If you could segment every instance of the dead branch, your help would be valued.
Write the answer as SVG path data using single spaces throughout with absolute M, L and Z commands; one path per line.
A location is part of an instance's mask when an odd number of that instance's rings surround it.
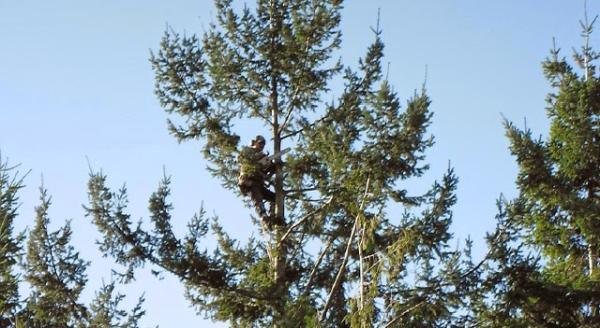
M 329 294 L 327 300 L 320 316 L 319 323 L 324 321 L 329 307 L 331 302 L 332 297 L 335 292 L 339 287 L 344 271 L 346 264 L 348 260 L 353 239 L 356 232 L 359 221 L 367 196 L 370 183 L 370 175 L 367 179 L 365 190 L 358 212 L 356 216 L 346 248 L 343 260 L 333 285 Z

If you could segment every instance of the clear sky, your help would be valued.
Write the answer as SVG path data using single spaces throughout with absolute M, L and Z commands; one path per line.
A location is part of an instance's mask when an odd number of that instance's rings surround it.
M 25 181 L 17 227 L 23 229 L 32 225 L 42 179 L 53 198 L 50 214 L 55 228 L 72 218 L 75 246 L 92 264 L 88 271 L 89 282 L 83 298 L 90 298 L 103 279 L 109 281 L 112 261 L 101 258 L 94 241 L 100 237 L 81 208 L 87 201 L 88 158 L 93 167 L 105 171 L 113 188 L 127 183 L 132 219 L 146 218 L 147 200 L 165 171 L 172 176 L 174 224 L 180 231 L 203 203 L 209 214 L 218 214 L 226 230 L 237 236 L 247 236 L 251 229 L 250 210 L 206 173 L 198 143 L 179 144 L 166 132 L 166 117 L 153 93 L 153 74 L 148 59 L 150 49 L 156 49 L 168 23 L 176 32 L 201 33 L 213 19 L 212 0 L 135 1 L 97 0 L 0 0 L 0 152 L 11 164 L 21 163 L 21 171 L 31 170 Z M 548 54 L 554 37 L 564 56 L 571 57 L 571 48 L 582 45 L 578 20 L 583 18 L 583 0 L 514 0 L 492 1 L 470 0 L 354 0 L 345 2 L 342 26 L 344 42 L 338 54 L 346 65 L 354 65 L 374 37 L 368 27 L 375 26 L 379 7 L 390 80 L 404 101 L 422 85 L 427 71 L 427 87 L 434 113 L 432 130 L 437 142 L 427 156 L 432 170 L 422 180 L 410 182 L 413 192 L 425 190 L 444 172 L 450 161 L 460 179 L 452 229 L 457 241 L 471 236 L 477 244 L 476 257 L 485 254 L 484 235 L 494 227 L 495 201 L 500 194 L 515 196 L 516 166 L 509 153 L 502 125 L 502 115 L 522 126 L 526 117 L 528 126 L 541 135 L 548 129 L 544 100 L 549 87 L 541 72 L 541 62 Z M 189 308 L 180 283 L 168 274 L 161 281 L 143 271 L 136 282 L 121 289 L 134 301 L 142 292 L 146 295 L 144 327 L 159 325 L 163 327 L 226 327 L 209 322 Z M 588 10 L 591 17 L 600 12 L 600 1 L 589 1 Z M 591 43 L 596 45 L 600 34 L 595 34 Z

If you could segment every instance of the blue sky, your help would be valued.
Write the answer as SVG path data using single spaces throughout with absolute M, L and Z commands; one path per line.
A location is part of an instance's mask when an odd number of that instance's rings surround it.
M 130 212 L 134 219 L 147 217 L 147 200 L 165 171 L 172 176 L 174 224 L 180 231 L 203 203 L 209 214 L 218 214 L 225 228 L 235 236 L 246 237 L 251 229 L 248 209 L 207 174 L 198 143 L 179 144 L 167 133 L 164 114 L 153 93 L 153 74 L 148 60 L 150 49 L 156 49 L 167 24 L 178 32 L 201 33 L 213 19 L 212 2 L 207 0 L 136 1 L 0 0 L 0 151 L 12 164 L 21 163 L 21 171 L 32 170 L 25 180 L 27 186 L 21 194 L 22 205 L 16 227 L 23 229 L 32 224 L 42 179 L 53 198 L 50 214 L 55 227 L 72 218 L 75 245 L 92 264 L 89 270 L 89 287 L 83 296 L 89 298 L 102 281 L 110 278 L 111 261 L 101 258 L 93 241 L 100 237 L 81 209 L 87 198 L 88 159 L 93 167 L 105 171 L 113 188 L 126 183 L 130 197 Z M 502 125 L 502 115 L 522 126 L 526 117 L 528 126 L 541 135 L 548 129 L 544 100 L 549 89 L 541 70 L 541 62 L 548 54 L 554 37 L 564 56 L 571 57 L 571 48 L 582 45 L 578 20 L 583 18 L 583 1 L 563 0 L 515 0 L 493 1 L 461 0 L 355 0 L 345 2 L 342 26 L 344 42 L 338 54 L 346 65 L 354 65 L 374 37 L 368 27 L 375 26 L 379 7 L 390 80 L 404 101 L 423 83 L 427 71 L 427 87 L 434 113 L 431 131 L 437 142 L 427 156 L 432 169 L 422 180 L 408 182 L 415 192 L 424 190 L 444 172 L 450 161 L 460 179 L 452 229 L 458 241 L 470 236 L 476 241 L 478 257 L 484 253 L 483 235 L 494 227 L 495 201 L 500 194 L 515 195 L 516 166 L 509 153 Z M 175 327 L 180 326 L 225 327 L 198 317 L 185 301 L 180 283 L 166 274 L 161 281 L 142 271 L 136 283 L 122 288 L 132 301 L 145 291 L 147 313 L 143 326 Z M 589 1 L 588 8 L 591 17 L 600 12 L 600 2 Z M 596 45 L 597 33 L 591 40 Z

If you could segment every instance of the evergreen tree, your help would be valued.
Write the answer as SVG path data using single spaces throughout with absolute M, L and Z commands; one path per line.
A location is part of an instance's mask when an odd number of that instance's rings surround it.
M 424 195 L 412 196 L 402 185 L 403 180 L 419 177 L 428 169 L 424 154 L 433 144 L 433 137 L 426 132 L 431 121 L 430 100 L 424 88 L 409 98 L 403 110 L 398 96 L 382 73 L 383 44 L 379 28 L 375 29 L 375 38 L 356 68 L 344 66 L 332 56 L 341 44 L 339 27 L 341 4 L 340 0 L 258 0 L 255 7 L 235 11 L 231 0 L 216 0 L 216 21 L 203 36 L 183 36 L 168 29 L 157 52 L 150 57 L 156 76 L 156 94 L 169 115 L 168 128 L 179 141 L 200 140 L 211 172 L 227 189 L 237 193 L 238 155 L 241 138 L 236 128 L 241 121 L 253 120 L 264 127 L 255 133 L 270 136 L 274 155 L 287 147 L 293 148 L 283 162 L 276 162 L 274 181 L 276 226 L 254 219 L 263 239 L 250 238 L 245 245 L 227 235 L 216 218 L 211 224 L 202 211 L 192 218 L 187 235 L 178 238 L 172 230 L 169 178 L 165 177 L 149 201 L 151 231 L 140 222 L 134 225 L 127 211 L 127 191 L 111 191 L 104 173 L 90 173 L 88 213 L 104 237 L 99 248 L 127 268 L 124 278 L 133 278 L 135 269 L 147 263 L 176 276 L 186 285 L 186 295 L 195 307 L 216 320 L 228 321 L 232 327 L 362 326 L 446 326 L 461 321 L 471 263 L 461 261 L 459 252 L 449 249 L 451 214 L 457 179 L 451 170 Z M 341 75 L 345 87 L 333 102 L 323 101 L 333 79 Z M 218 245 L 211 255 L 200 242 L 210 230 L 217 235 Z
M 34 226 L 29 235 L 27 246 L 27 259 L 25 267 L 26 271 L 24 277 L 31 286 L 31 292 L 28 299 L 26 311 L 29 315 L 27 326 L 38 327 L 73 327 L 77 323 L 87 319 L 87 312 L 85 306 L 79 302 L 79 297 L 87 281 L 85 269 L 90 264 L 79 258 L 79 254 L 69 243 L 72 233 L 69 221 L 56 232 L 48 232 L 49 219 L 48 212 L 50 201 L 45 189 L 41 189 L 41 203 L 36 209 L 36 217 Z
M 520 193 L 517 199 L 510 202 L 501 201 L 498 230 L 489 238 L 491 263 L 487 266 L 485 283 L 487 300 L 479 302 L 480 316 L 486 327 L 600 327 L 600 274 L 598 270 L 598 252 L 600 244 L 600 80 L 595 63 L 600 56 L 588 45 L 593 24 L 586 19 L 582 24 L 585 45 L 574 54 L 575 63 L 582 69 L 580 74 L 567 59 L 559 57 L 559 49 L 553 48 L 550 56 L 543 64 L 544 72 L 554 90 L 547 97 L 547 112 L 552 124 L 547 139 L 533 137 L 532 131 L 526 127 L 522 130 L 507 120 L 506 127 L 511 152 L 516 158 L 519 168 L 517 184 Z
M 142 297 L 130 313 L 118 307 L 124 296 L 119 294 L 115 294 L 115 282 L 102 286 L 89 307 L 80 301 L 80 296 L 87 283 L 86 267 L 90 264 L 80 258 L 79 254 L 70 243 L 72 232 L 69 221 L 55 232 L 49 231 L 48 226 L 50 222 L 48 211 L 51 202 L 46 190 L 41 188 L 41 203 L 36 209 L 36 217 L 34 226 L 29 235 L 27 243 L 27 256 L 24 266 L 25 270 L 24 277 L 29 285 L 31 291 L 26 303 L 18 316 L 18 321 L 26 327 L 62 328 L 69 327 L 122 327 L 133 328 L 138 327 L 138 322 L 145 312 L 141 309 Z
M 0 268 L 1 272 L 0 287 L 0 327 L 88 327 L 99 328 L 112 327 L 133 328 L 138 327 L 139 320 L 145 313 L 141 307 L 144 298 L 140 298 L 138 304 L 130 311 L 123 310 L 119 306 L 124 296 L 115 292 L 116 283 L 112 282 L 102 286 L 88 307 L 79 302 L 79 297 L 87 281 L 85 273 L 87 263 L 79 258 L 78 252 L 69 244 L 72 231 L 69 223 L 55 232 L 48 232 L 49 219 L 47 211 L 50 204 L 46 191 L 42 189 L 41 205 L 36 208 L 36 217 L 34 226 L 29 235 L 26 252 L 23 248 L 25 237 L 23 233 L 14 234 L 13 225 L 18 213 L 19 202 L 18 193 L 23 187 L 23 177 L 16 170 L 18 166 L 11 166 L 0 157 Z M 26 286 L 30 293 L 24 300 L 19 294 L 19 286 Z
M 18 287 L 19 281 L 14 270 L 21 253 L 22 233 L 16 237 L 13 236 L 13 225 L 17 216 L 18 202 L 18 191 L 23 187 L 22 178 L 11 174 L 15 168 L 11 166 L 0 157 L 0 327 L 7 327 L 13 322 L 19 307 L 19 300 Z
M 88 308 L 91 317 L 84 327 L 101 328 L 105 327 L 122 328 L 138 328 L 140 319 L 144 316 L 145 312 L 142 307 L 145 298 L 140 297 L 135 307 L 128 312 L 120 307 L 120 303 L 125 299 L 125 295 L 116 292 L 116 282 L 112 281 L 110 283 L 102 285 L 100 289 L 96 292 L 96 296 L 92 301 Z

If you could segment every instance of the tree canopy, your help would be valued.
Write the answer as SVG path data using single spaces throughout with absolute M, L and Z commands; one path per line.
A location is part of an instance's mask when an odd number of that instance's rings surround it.
M 113 188 L 106 173 L 90 169 L 84 213 L 99 231 L 98 249 L 119 266 L 108 283 L 103 282 L 92 298 L 85 299 L 88 263 L 73 246 L 71 220 L 52 230 L 50 215 L 52 200 L 43 184 L 31 228 L 23 233 L 15 230 L 24 175 L 0 157 L 0 327 L 139 327 L 144 313 L 142 295 L 129 311 L 123 308 L 124 297 L 118 286 L 133 281 L 144 266 L 157 276 L 172 275 L 184 285 L 186 298 L 197 314 L 238 327 L 600 327 L 600 76 L 597 65 L 600 55 L 590 44 L 596 18 L 581 21 L 583 45 L 569 61 L 555 45 L 541 66 L 551 88 L 545 102 L 550 128 L 546 135 L 536 136 L 529 127 L 503 121 L 510 150 L 518 167 L 516 198 L 500 197 L 497 202 L 496 228 L 487 235 L 487 253 L 477 261 L 473 261 L 474 240 L 457 240 L 451 230 L 459 180 L 451 164 L 438 179 L 430 178 L 427 153 L 435 149 L 435 139 L 430 130 L 434 115 L 426 82 L 405 98 L 384 71 L 384 35 L 377 20 L 370 43 L 356 62 L 342 62 L 342 0 L 257 0 L 253 5 L 231 0 L 214 0 L 215 19 L 203 33 L 180 33 L 168 27 L 149 59 L 155 76 L 155 93 L 167 118 L 167 131 L 180 142 L 191 142 L 201 150 L 211 175 L 242 204 L 251 204 L 240 184 L 240 157 L 246 141 L 261 135 L 274 156 L 272 177 L 265 175 L 265 187 L 274 194 L 269 216 L 249 210 L 240 217 L 209 216 L 198 200 L 199 212 L 191 215 L 184 232 L 179 231 L 171 198 L 171 177 L 165 174 L 148 200 L 149 218 L 133 220 L 127 187 Z M 223 220 L 235 220 L 254 232 L 247 239 L 239 239 L 224 227 Z M 261 148 L 245 159 L 250 162 L 264 159 Z M 413 181 L 429 187 L 416 192 Z
M 560 50 L 555 47 L 543 64 L 544 73 L 553 89 L 547 98 L 547 114 L 551 122 L 548 138 L 535 137 L 530 128 L 520 129 L 511 122 L 505 122 L 507 136 L 510 142 L 510 149 L 518 164 L 519 172 L 516 182 L 520 194 L 514 201 L 501 201 L 497 231 L 489 239 L 491 261 L 483 281 L 489 296 L 481 316 L 487 327 L 597 327 L 599 322 L 600 283 L 598 269 L 598 253 L 600 230 L 600 92 L 600 82 L 595 64 L 599 57 L 589 44 L 594 21 L 588 21 L 587 17 L 582 23 L 584 44 L 579 51 L 574 52 L 574 64 L 560 55 Z M 575 64 L 580 68 L 582 72 L 577 72 Z
M 17 170 L 17 166 L 11 166 L 0 157 L 0 268 L 2 275 L 0 294 L 0 327 L 60 328 L 83 327 L 103 328 L 107 327 L 136 328 L 145 312 L 142 308 L 143 297 L 139 298 L 137 305 L 130 311 L 125 310 L 120 306 L 125 296 L 117 292 L 115 281 L 103 284 L 89 304 L 85 304 L 81 299 L 81 294 L 87 283 L 86 269 L 89 263 L 80 258 L 79 254 L 70 243 L 72 232 L 69 221 L 56 231 L 50 231 L 48 227 L 50 222 L 48 211 L 51 201 L 45 189 L 40 187 L 40 204 L 36 209 L 35 223 L 26 239 L 25 233 L 14 234 L 14 222 L 18 215 L 19 200 L 18 193 L 23 187 L 23 178 Z M 28 295 L 19 295 L 19 287 L 25 287 L 29 291 Z
M 188 298 L 197 309 L 217 320 L 227 321 L 233 326 L 316 326 L 397 325 L 432 326 L 449 324 L 459 319 L 463 300 L 460 293 L 469 264 L 461 262 L 458 250 L 449 249 L 451 219 L 457 181 L 452 168 L 424 194 L 414 195 L 402 185 L 404 180 L 420 177 L 428 168 L 424 154 L 433 144 L 433 137 L 426 131 L 431 121 L 430 101 L 424 86 L 407 99 L 405 107 L 383 72 L 382 62 L 384 45 L 379 27 L 373 29 L 374 40 L 356 65 L 344 64 L 334 57 L 341 44 L 340 19 L 341 1 L 259 1 L 236 11 L 232 0 L 216 0 L 216 20 L 203 35 L 183 35 L 168 29 L 151 59 L 156 78 L 156 94 L 169 117 L 168 128 L 179 141 L 200 141 L 211 172 L 228 189 L 237 194 L 236 180 L 239 168 L 236 158 L 242 138 L 237 128 L 239 121 L 256 121 L 261 134 L 268 135 L 275 154 L 288 147 L 292 149 L 283 162 L 276 162 L 274 181 L 275 215 L 282 223 L 271 228 L 262 220 L 253 220 L 262 237 L 253 237 L 244 243 L 230 237 L 216 219 L 211 222 L 201 211 L 190 221 L 188 235 L 177 238 L 171 226 L 169 177 L 164 178 L 150 200 L 152 231 L 132 223 L 126 209 L 127 191 L 111 191 L 102 172 L 90 176 L 88 212 L 104 236 L 101 249 L 128 268 L 126 275 L 132 276 L 136 268 L 148 262 L 179 277 L 185 285 Z M 217 236 L 218 246 L 211 255 L 201 240 L 209 231 Z M 341 79 L 343 86 L 337 93 L 332 86 L 334 79 Z M 421 268 L 416 276 L 410 272 L 412 268 Z

